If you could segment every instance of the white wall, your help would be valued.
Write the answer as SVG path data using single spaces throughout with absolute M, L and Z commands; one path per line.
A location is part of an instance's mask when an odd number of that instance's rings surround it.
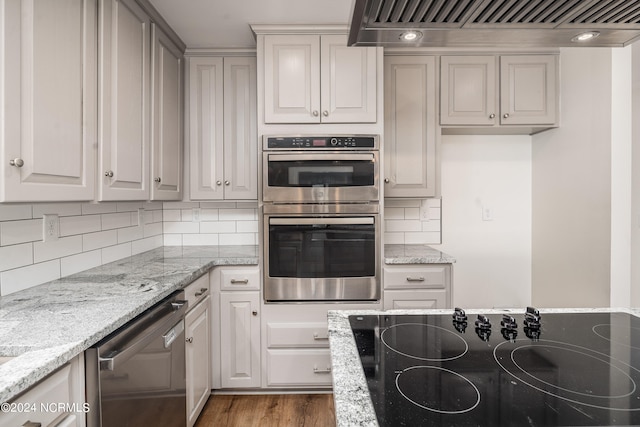
M 594 307 L 609 306 L 610 298 L 611 214 L 611 49 L 585 48 L 561 49 L 561 121 L 560 128 L 534 135 L 532 146 L 532 206 L 532 304 L 543 307 Z
M 631 279 L 630 304 L 633 307 L 640 307 L 640 261 L 640 220 L 640 43 L 636 43 L 632 45 L 632 153 L 631 216 L 631 251 L 630 258 L 631 262 L 630 281 Z
M 455 257 L 457 261 L 453 269 L 453 304 L 467 308 L 521 307 L 531 304 L 531 136 L 465 136 L 443 135 L 441 149 L 442 245 L 435 247 Z M 493 220 L 483 222 L 482 207 L 491 209 Z

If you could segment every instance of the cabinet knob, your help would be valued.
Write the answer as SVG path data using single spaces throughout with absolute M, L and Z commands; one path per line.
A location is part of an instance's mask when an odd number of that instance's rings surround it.
M 326 110 L 324 111 L 323 112 L 323 116 L 327 117 L 329 116 L 329 112 Z
M 22 159 L 18 158 L 14 159 L 9 161 L 11 162 L 9 162 L 11 166 L 19 167 L 19 168 L 23 166 L 24 165 L 24 161 Z
M 312 113 L 312 114 L 314 117 L 318 117 L 319 113 L 317 110 L 314 110 Z
M 489 115 L 490 120 L 491 119 L 494 119 L 495 117 L 495 113 L 494 115 L 493 113 Z
M 225 183 L 224 181 L 225 186 L 229 186 L 230 185 L 230 181 L 226 180 L 225 179 Z
M 252 313 L 253 316 L 257 316 L 258 315 L 258 311 L 257 310 L 253 310 Z
M 161 181 L 161 177 L 157 177 L 153 180 L 157 183 L 160 183 Z
M 186 338 L 186 342 L 189 343 L 193 343 L 193 337 L 188 337 L 190 338 Z
M 503 116 L 504 119 L 505 117 L 505 119 L 509 118 L 509 113 L 505 113 Z
M 384 183 L 388 183 L 391 181 L 387 178 L 385 178 L 384 181 Z
M 105 172 L 105 177 L 110 177 L 111 179 L 114 175 L 113 171 L 109 170 L 110 171 Z
M 222 183 L 219 179 L 217 182 L 216 180 L 216 185 L 220 186 L 221 184 L 222 186 Z
M 206 293 L 209 290 L 206 288 L 202 288 L 194 294 L 196 295 L 194 296 L 198 297 Z

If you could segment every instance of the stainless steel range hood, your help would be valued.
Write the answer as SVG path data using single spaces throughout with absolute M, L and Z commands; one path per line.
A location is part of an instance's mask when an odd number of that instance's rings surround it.
M 640 37 L 640 0 L 403 0 L 355 0 L 348 45 L 399 47 L 405 46 L 438 47 L 573 47 L 579 46 L 618 47 L 626 46 Z M 418 37 L 412 41 L 401 40 L 402 34 L 413 30 Z M 595 37 L 588 41 L 577 41 L 577 36 L 590 31 Z

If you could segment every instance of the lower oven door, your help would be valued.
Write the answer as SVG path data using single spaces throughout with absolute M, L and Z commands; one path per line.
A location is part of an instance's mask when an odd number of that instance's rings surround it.
M 379 215 L 370 215 L 294 216 L 266 216 L 264 221 L 265 251 L 265 268 L 264 297 L 266 301 L 355 301 L 380 300 L 380 270 Z

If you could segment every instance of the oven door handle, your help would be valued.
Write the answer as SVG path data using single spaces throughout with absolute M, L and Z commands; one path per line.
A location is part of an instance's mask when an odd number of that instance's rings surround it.
M 321 218 L 269 218 L 269 225 L 312 225 L 316 224 L 321 225 L 369 225 L 374 224 L 374 217 L 356 217 L 334 218 L 323 217 Z
M 375 156 L 371 153 L 362 153 L 348 154 L 344 153 L 332 154 L 325 154 L 316 153 L 312 154 L 268 154 L 268 161 L 314 161 L 316 160 L 327 161 L 375 161 Z

